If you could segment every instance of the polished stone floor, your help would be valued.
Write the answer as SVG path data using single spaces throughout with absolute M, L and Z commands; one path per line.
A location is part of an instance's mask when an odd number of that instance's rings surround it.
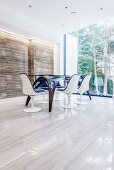
M 5 100 L 0 100 L 0 170 L 114 170 L 114 104 L 113 100 L 109 98 L 93 97 L 91 102 L 87 99 L 89 98 L 84 96 L 84 100 L 88 100 L 88 104 L 78 105 L 74 104 L 76 96 L 72 97 L 73 104 L 75 108 L 71 110 L 65 110 L 61 108 L 62 102 L 54 100 L 53 108 L 51 113 L 48 112 L 48 104 L 39 104 L 36 102 L 40 99 L 35 99 L 36 105 L 42 107 L 42 111 L 35 113 L 26 113 L 23 111 L 25 99 L 24 97 L 20 98 L 11 99 Z

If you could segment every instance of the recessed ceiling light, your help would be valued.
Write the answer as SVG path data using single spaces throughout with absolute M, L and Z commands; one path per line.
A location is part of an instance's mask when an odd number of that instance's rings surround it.
M 73 11 L 72 10 L 71 15 L 75 15 L 76 13 L 77 12 Z
M 103 10 L 102 6 L 100 9 L 101 10 Z
M 27 6 L 30 8 L 32 8 L 32 5 L 30 4 Z

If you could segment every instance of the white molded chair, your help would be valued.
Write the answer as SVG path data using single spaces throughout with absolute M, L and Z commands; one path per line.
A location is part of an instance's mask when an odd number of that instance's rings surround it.
M 22 88 L 23 94 L 28 95 L 26 96 L 30 96 L 32 101 L 31 102 L 31 108 L 27 108 L 23 110 L 26 112 L 32 112 L 30 113 L 35 112 L 41 111 L 41 108 L 38 108 L 34 107 L 33 98 L 35 96 L 42 93 L 42 91 L 36 92 L 35 91 L 33 88 L 31 83 L 28 77 L 25 73 L 24 73 L 20 75 L 22 82 Z
M 73 107 L 71 105 L 71 96 L 72 94 L 77 92 L 78 83 L 79 79 L 80 76 L 75 74 L 71 77 L 71 78 L 66 88 L 64 89 L 59 89 L 57 90 L 66 94 L 68 98 L 68 102 L 67 105 L 63 105 L 62 108 L 67 109 L 72 109 Z
M 89 94 L 90 99 L 91 101 L 91 97 L 89 91 L 89 83 L 91 76 L 89 75 L 87 75 L 82 82 L 80 88 L 79 86 L 78 92 L 80 95 L 80 97 L 78 101 L 74 103 L 79 104 L 85 104 L 88 102 L 83 102 L 82 99 L 82 94 L 86 92 Z

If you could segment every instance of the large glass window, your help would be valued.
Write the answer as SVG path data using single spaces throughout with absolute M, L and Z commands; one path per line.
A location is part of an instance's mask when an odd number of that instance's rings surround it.
M 99 95 L 110 96 L 113 94 L 113 88 L 114 68 L 114 20 L 110 20 L 101 24 L 95 24 L 82 29 L 76 32 L 71 33 L 78 39 L 78 73 L 82 75 L 84 75 L 91 74 L 92 76 L 90 83 L 90 87 L 91 93 Z

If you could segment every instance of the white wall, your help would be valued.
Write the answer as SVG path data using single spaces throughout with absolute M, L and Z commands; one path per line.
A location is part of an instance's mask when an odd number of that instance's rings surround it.
M 77 47 L 78 43 L 77 38 L 69 34 L 66 34 L 66 75 L 72 75 L 77 73 L 77 55 L 78 53 L 77 49 L 78 51 Z
M 54 73 L 55 75 L 59 75 L 60 73 L 60 45 L 54 45 Z

